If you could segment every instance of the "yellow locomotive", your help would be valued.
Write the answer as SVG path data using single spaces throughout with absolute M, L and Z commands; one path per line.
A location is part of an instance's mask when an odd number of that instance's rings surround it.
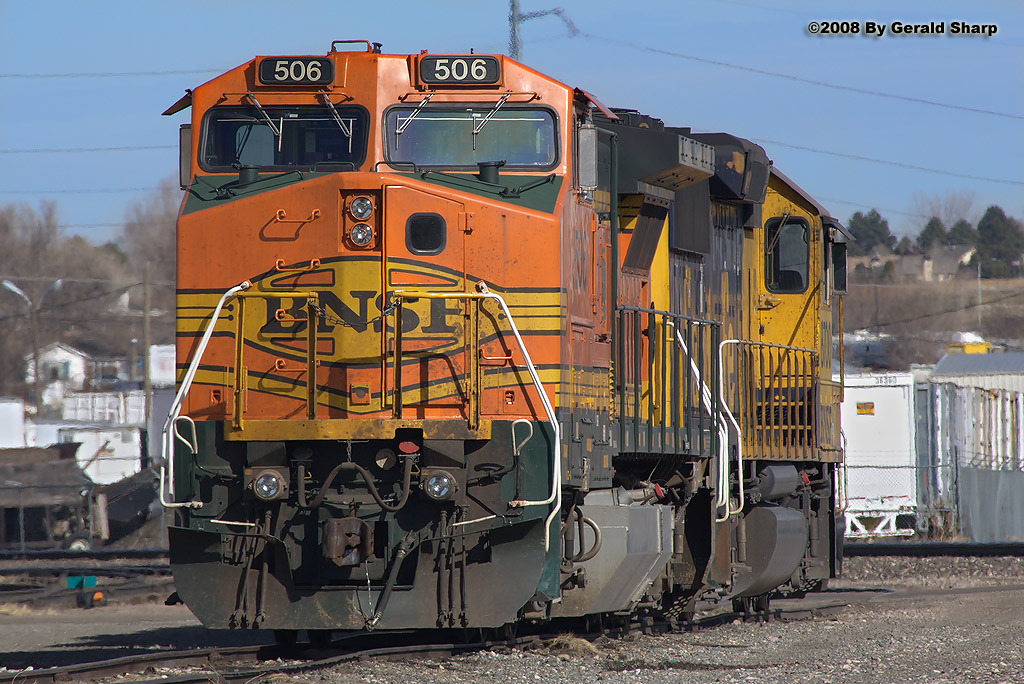
M 593 97 L 499 55 L 387 55 L 367 41 L 336 41 L 325 56 L 260 56 L 188 92 L 167 114 L 192 107 L 191 123 L 181 127 L 181 184 L 187 191 L 178 222 L 177 343 L 179 390 L 165 428 L 161 499 L 176 512 L 168 537 L 178 593 L 205 625 L 297 631 L 455 627 L 496 628 L 522 621 L 651 611 L 682 620 L 700 598 L 764 601 L 772 592 L 802 592 L 836 575 L 840 551 L 834 471 L 842 459 L 831 345 L 845 283 L 845 248 L 839 223 L 770 163 L 761 147 L 727 134 L 697 134 L 630 110 L 610 110 Z

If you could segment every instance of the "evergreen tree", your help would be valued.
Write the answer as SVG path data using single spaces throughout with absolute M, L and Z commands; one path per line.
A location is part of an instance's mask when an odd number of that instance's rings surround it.
M 950 228 L 948 236 L 950 245 L 976 245 L 978 237 L 977 232 L 966 220 L 960 219 Z
M 894 250 L 898 239 L 890 233 L 888 222 L 873 208 L 867 215 L 857 211 L 849 220 L 848 227 L 855 237 L 855 242 L 849 247 L 852 253 L 861 255 L 869 253 L 877 246 L 883 246 L 890 250 Z
M 949 235 L 942 221 L 937 217 L 932 217 L 921 231 L 917 238 L 917 244 L 920 249 L 925 252 L 934 247 L 944 247 L 949 241 Z
M 1021 259 L 1024 252 L 1024 231 L 1017 221 L 1005 215 L 1004 211 L 999 206 L 990 206 L 978 223 L 978 257 L 981 261 L 982 277 L 995 278 L 1012 277 L 1021 273 Z

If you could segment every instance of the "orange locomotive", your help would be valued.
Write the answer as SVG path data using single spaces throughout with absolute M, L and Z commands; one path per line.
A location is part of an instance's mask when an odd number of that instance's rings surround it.
M 762 600 L 772 591 L 801 591 L 834 577 L 838 560 L 836 493 L 838 391 L 831 383 L 831 326 L 842 285 L 843 247 L 838 225 L 792 182 L 773 170 L 760 148 L 733 136 L 692 134 L 630 111 L 610 111 L 593 98 L 499 55 L 386 55 L 366 41 L 337 41 L 326 56 L 258 57 L 187 93 L 167 114 L 192 106 L 192 123 L 182 127 L 182 187 L 187 189 L 178 223 L 177 345 L 180 388 L 166 426 L 161 499 L 177 513 L 168 535 L 178 594 L 208 627 L 332 630 L 374 628 L 499 627 L 517 621 L 650 610 L 678 619 L 704 597 Z

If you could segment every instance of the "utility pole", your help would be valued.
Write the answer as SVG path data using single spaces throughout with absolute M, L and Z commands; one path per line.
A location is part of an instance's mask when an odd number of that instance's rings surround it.
M 981 259 L 976 257 L 977 263 L 977 324 L 978 334 L 981 335 L 982 317 L 982 301 L 981 278 Z
M 150 370 L 151 324 L 151 282 L 150 263 L 146 262 L 144 272 L 144 302 L 143 325 L 143 371 L 144 401 L 145 405 L 144 414 L 145 423 L 148 431 L 151 414 L 152 392 L 152 386 Z
M 557 16 L 563 21 L 571 37 L 579 35 L 579 31 L 572 21 L 566 14 L 563 8 L 556 8 L 525 13 L 521 13 L 519 0 L 510 0 L 509 27 L 509 57 L 518 60 L 521 54 L 520 25 L 523 21 L 550 15 Z

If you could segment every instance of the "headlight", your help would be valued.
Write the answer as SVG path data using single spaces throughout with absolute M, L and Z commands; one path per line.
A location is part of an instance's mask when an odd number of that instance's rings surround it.
M 447 501 L 453 496 L 456 489 L 456 484 L 454 479 L 447 471 L 435 471 L 428 474 L 423 481 L 421 486 L 425 494 L 434 501 Z
M 350 209 L 352 216 L 361 221 L 369 218 L 372 213 L 373 209 L 372 201 L 366 197 L 357 197 L 351 202 Z
M 362 247 L 367 245 L 373 240 L 373 230 L 368 224 L 361 223 L 352 227 L 350 234 L 350 238 L 355 245 Z
M 274 500 L 281 493 L 283 488 L 281 480 L 276 472 L 272 471 L 268 471 L 259 475 L 253 482 L 252 489 L 257 497 L 264 500 Z

